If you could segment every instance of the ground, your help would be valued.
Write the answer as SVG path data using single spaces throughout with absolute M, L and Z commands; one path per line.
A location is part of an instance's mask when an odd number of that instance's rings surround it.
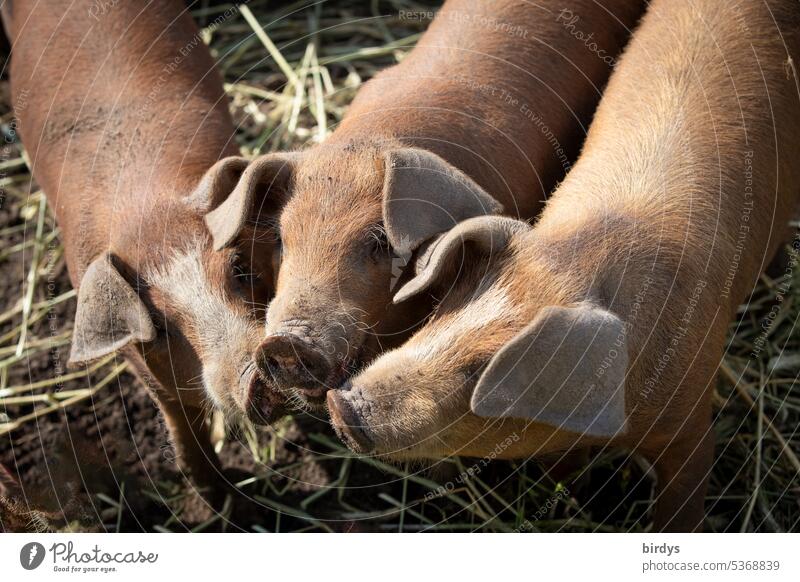
M 654 481 L 644 460 L 623 451 L 605 451 L 561 484 L 544 479 L 536 461 L 506 463 L 489 459 L 450 459 L 428 466 L 391 465 L 349 454 L 322 419 L 297 415 L 269 429 L 231 429 L 219 434 L 220 457 L 242 493 L 230 498 L 221 511 L 212 511 L 178 474 L 163 423 L 154 404 L 120 359 L 113 357 L 86 371 L 64 370 L 76 301 L 64 265 L 58 231 L 26 166 L 23 148 L 15 139 L 6 74 L 0 80 L 0 125 L 6 145 L 0 167 L 0 530 L 203 531 L 647 531 Z M 436 2 L 383 1 L 370 3 L 332 0 L 295 13 L 302 1 L 280 8 L 258 0 L 248 3 L 253 19 L 263 26 L 289 66 L 306 81 L 300 87 L 286 84 L 286 72 L 268 51 L 242 10 L 203 32 L 223 72 L 242 151 L 246 155 L 298 146 L 321 138 L 338 122 L 361 82 L 406 54 L 428 21 L 399 17 L 399 10 L 436 6 Z M 800 310 L 799 274 L 779 269 L 765 276 L 735 323 L 714 395 L 717 448 L 706 506 L 708 531 L 797 531 L 800 518 L 800 491 L 797 428 L 800 424 L 800 338 L 796 326 Z M 197 2 L 193 14 L 204 28 L 232 6 L 217 2 Z M 758 337 L 768 339 L 744 379 L 736 383 Z

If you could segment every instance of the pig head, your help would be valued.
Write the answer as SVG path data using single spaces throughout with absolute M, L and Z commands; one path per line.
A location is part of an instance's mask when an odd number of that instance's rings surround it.
M 498 456 L 502 459 L 556 451 L 571 447 L 570 432 L 587 442 L 611 439 L 626 432 L 624 385 L 628 356 L 623 321 L 596 301 L 571 293 L 569 284 L 559 275 L 535 275 L 535 267 L 517 257 L 517 247 L 532 236 L 527 223 L 501 217 L 480 217 L 466 221 L 439 238 L 415 261 L 417 274 L 394 297 L 399 302 L 435 287 L 444 296 L 434 316 L 404 345 L 386 353 L 341 388 L 327 394 L 333 426 L 351 449 L 396 458 L 436 458 L 456 454 L 486 456 L 500 441 L 511 443 Z M 613 342 L 620 341 L 613 364 L 594 377 Z
M 259 377 L 251 354 L 261 341 L 265 308 L 272 294 L 272 240 L 248 226 L 236 246 L 215 252 L 202 219 L 208 211 L 220 204 L 248 163 L 242 158 L 223 159 L 209 170 L 192 195 L 176 200 L 156 213 L 160 218 L 136 233 L 136 240 L 115 240 L 111 247 L 91 262 L 80 280 L 70 364 L 84 364 L 125 348 L 145 368 L 140 371 L 150 387 L 166 399 L 177 399 L 186 408 L 202 410 L 217 407 L 230 421 L 243 416 L 257 423 L 271 422 L 280 412 L 280 402 Z M 175 387 L 166 395 L 164 387 Z
M 357 365 L 408 334 L 426 316 L 426 298 L 401 308 L 391 305 L 392 294 L 404 280 L 405 267 L 413 252 L 426 240 L 471 216 L 499 212 L 502 206 L 462 172 L 431 152 L 393 142 L 325 144 L 307 152 L 267 155 L 255 161 L 243 175 L 232 195 L 206 218 L 218 250 L 237 241 L 241 229 L 256 213 L 270 224 L 281 245 L 280 272 L 266 322 L 266 336 L 256 356 L 264 377 L 272 382 L 298 405 L 322 406 L 326 390 L 341 383 Z

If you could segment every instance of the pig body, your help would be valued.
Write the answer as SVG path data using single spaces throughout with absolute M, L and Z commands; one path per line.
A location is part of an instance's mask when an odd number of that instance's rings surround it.
M 335 428 L 354 450 L 400 458 L 435 458 L 456 454 L 484 456 L 504 442 L 499 458 L 521 458 L 598 445 L 616 445 L 641 452 L 653 463 L 659 484 L 654 520 L 657 529 L 692 530 L 702 526 L 704 494 L 713 456 L 710 397 L 730 320 L 785 237 L 785 223 L 798 202 L 800 107 L 793 64 L 800 58 L 800 15 L 790 1 L 718 3 L 712 0 L 654 0 L 610 80 L 575 168 L 553 195 L 535 226 L 499 217 L 471 218 L 435 240 L 416 262 L 417 275 L 398 292 L 398 301 L 432 290 L 444 296 L 434 316 L 404 346 L 387 353 L 340 390 L 327 394 Z
M 282 264 L 274 299 L 269 308 L 265 340 L 257 357 L 264 375 L 301 404 L 322 404 L 326 390 L 344 380 L 353 369 L 388 347 L 399 344 L 430 311 L 427 298 L 394 308 L 390 297 L 401 281 L 407 260 L 425 238 L 473 215 L 503 211 L 510 216 L 532 218 L 575 154 L 615 57 L 643 8 L 643 3 L 624 1 L 566 3 L 551 1 L 532 3 L 449 0 L 414 49 L 401 63 L 382 72 L 362 88 L 344 120 L 326 143 L 300 153 L 265 155 L 260 172 L 244 176 L 233 196 L 208 218 L 218 248 L 236 240 L 238 228 L 266 203 L 282 240 Z M 576 22 L 591 23 L 597 52 L 590 49 L 574 34 Z
M 11 77 L 14 107 L 35 178 L 46 194 L 61 230 L 71 280 L 79 292 L 70 364 L 81 364 L 121 348 L 162 409 L 182 465 L 202 484 L 214 482 L 218 462 L 210 443 L 205 413 L 212 402 L 227 410 L 248 411 L 251 394 L 260 384 L 249 354 L 261 338 L 260 324 L 252 312 L 267 301 L 272 286 L 268 245 L 253 245 L 268 264 L 242 266 L 250 251 L 233 248 L 214 253 L 203 216 L 223 200 L 247 162 L 233 157 L 215 166 L 216 161 L 237 151 L 220 78 L 194 23 L 182 1 L 161 2 L 145 10 L 133 3 L 116 3 L 100 14 L 91 0 L 42 2 L 19 0 L 3 5 L 3 23 L 12 42 Z M 237 272 L 263 271 L 263 279 L 240 284 L 236 279 Z

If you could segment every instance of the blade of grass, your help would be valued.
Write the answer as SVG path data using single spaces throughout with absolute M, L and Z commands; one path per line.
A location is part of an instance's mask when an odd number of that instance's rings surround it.
M 49 406 L 39 408 L 30 413 L 4 424 L 0 425 L 0 435 L 7 434 L 19 428 L 25 423 L 56 411 L 65 409 L 92 396 L 99 390 L 116 378 L 129 367 L 126 361 L 116 367 L 94 387 L 80 391 L 80 393 L 65 400 Z
M 35 289 L 40 257 L 43 246 L 41 242 L 43 236 L 43 232 L 47 206 L 45 197 L 40 195 L 35 235 L 35 244 L 30 268 L 26 282 L 26 292 L 24 296 L 22 308 L 22 327 L 17 347 L 16 353 L 17 357 L 21 356 L 25 347 L 28 330 L 28 320 L 33 303 L 33 297 Z
M 251 27 L 258 38 L 270 54 L 275 62 L 287 78 L 290 84 L 297 84 L 298 80 L 297 75 L 261 26 L 247 5 L 240 5 L 240 12 Z

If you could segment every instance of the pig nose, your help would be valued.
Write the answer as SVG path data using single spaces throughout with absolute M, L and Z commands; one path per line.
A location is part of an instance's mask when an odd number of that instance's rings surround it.
M 254 365 L 243 374 L 241 381 L 245 399 L 245 412 L 249 420 L 255 424 L 266 425 L 273 423 L 284 414 L 284 399 L 281 394 L 265 383 L 258 373 Z
M 280 334 L 267 337 L 258 348 L 256 356 L 259 367 L 267 378 L 273 379 L 280 390 L 284 391 L 295 389 L 302 396 L 310 400 L 322 400 L 327 390 L 326 381 L 330 374 L 330 366 L 324 355 L 304 340 L 291 334 Z
M 327 393 L 327 403 L 332 425 L 340 439 L 352 450 L 357 453 L 364 454 L 371 452 L 374 446 L 367 434 L 361 420 L 350 402 L 342 396 L 342 390 L 332 390 Z

